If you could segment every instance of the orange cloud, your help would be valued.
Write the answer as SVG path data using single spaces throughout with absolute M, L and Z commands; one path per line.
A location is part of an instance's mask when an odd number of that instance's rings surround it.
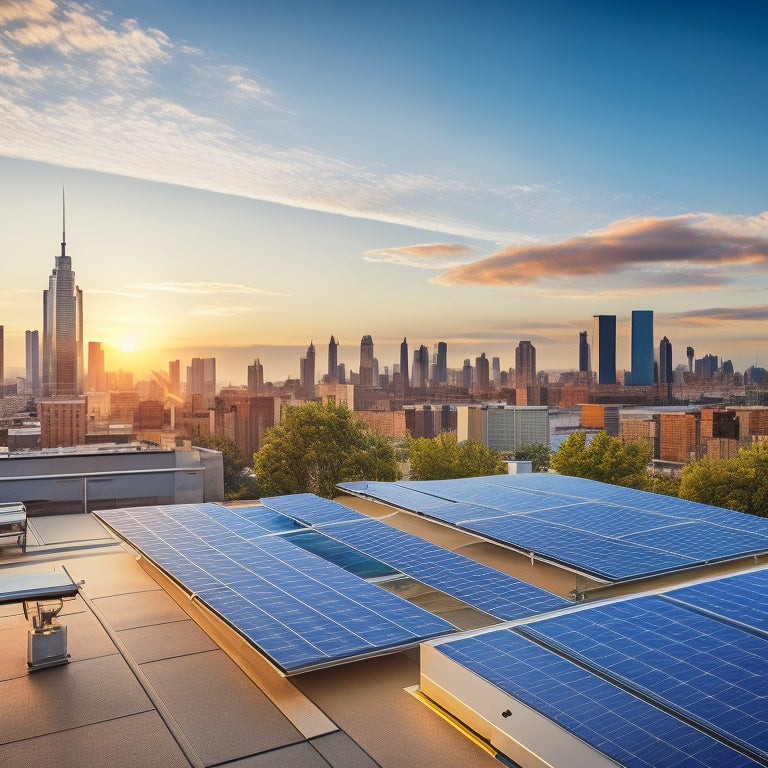
M 616 222 L 605 229 L 552 244 L 514 246 L 472 263 L 455 266 L 436 278 L 435 282 L 447 285 L 517 285 L 532 284 L 547 277 L 573 277 L 608 274 L 655 265 L 673 268 L 683 266 L 704 268 L 723 267 L 739 264 L 764 264 L 768 259 L 768 219 L 765 214 L 749 220 L 706 215 L 665 218 L 630 219 Z
M 366 251 L 363 256 L 363 260 L 371 262 L 388 263 L 431 269 L 445 269 L 463 261 L 469 256 L 474 253 L 476 249 L 467 245 L 457 244 L 434 243 L 432 244 L 422 244 Z

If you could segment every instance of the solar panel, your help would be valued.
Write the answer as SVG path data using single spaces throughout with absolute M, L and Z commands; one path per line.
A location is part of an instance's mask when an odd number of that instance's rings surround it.
M 660 705 L 686 718 L 744 750 L 759 760 L 768 760 L 768 723 L 766 719 L 766 682 L 768 678 L 768 639 L 747 633 L 659 597 L 653 596 L 605 604 L 519 627 L 519 631 Z
M 366 516 L 354 510 L 332 501 L 309 493 L 262 498 L 261 503 L 270 509 L 288 514 L 292 518 L 309 525 L 314 525 L 365 519 Z
M 370 519 L 366 522 L 341 524 L 323 529 L 326 534 L 384 562 L 411 577 L 500 619 L 511 620 L 566 607 L 573 604 L 563 598 L 457 554 L 425 541 L 414 535 L 394 529 L 376 520 Z
M 437 481 L 412 481 L 393 483 L 341 484 L 340 488 L 371 498 L 378 499 L 579 570 L 603 580 L 621 581 L 768 551 L 768 520 L 693 502 L 568 476 L 535 473 Z
M 294 672 L 331 662 L 411 644 L 455 629 L 451 624 L 399 598 L 294 545 L 281 536 L 246 537 L 239 524 L 253 525 L 235 515 L 225 526 L 213 505 L 179 505 L 175 506 L 103 511 L 94 514 L 235 628 L 285 672 Z
M 441 643 L 438 650 L 610 757 L 618 764 L 627 768 L 711 768 L 716 765 L 734 768 L 754 768 L 757 763 L 706 734 L 554 653 L 508 630 L 496 630 L 467 638 Z
M 756 571 L 735 575 L 672 590 L 664 595 L 665 599 L 671 600 L 725 621 L 730 622 L 748 631 L 761 633 L 768 636 L 768 602 L 765 597 L 768 593 L 768 570 L 762 569 Z

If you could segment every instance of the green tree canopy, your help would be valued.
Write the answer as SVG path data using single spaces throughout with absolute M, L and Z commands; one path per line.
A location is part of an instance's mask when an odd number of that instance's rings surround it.
M 442 433 L 434 438 L 408 438 L 407 442 L 411 467 L 411 477 L 416 480 L 443 479 L 480 476 L 504 473 L 505 469 L 499 452 L 491 449 L 476 441 L 468 441 L 458 445 L 456 433 Z
M 537 442 L 519 446 L 514 452 L 514 460 L 519 461 L 532 461 L 532 472 L 539 472 L 549 468 L 551 459 L 551 449 L 546 443 Z
M 260 494 L 264 496 L 308 492 L 331 498 L 339 492 L 334 488 L 339 482 L 361 480 L 395 481 L 400 477 L 392 446 L 384 437 L 373 432 L 344 405 L 307 402 L 300 405 L 287 407 L 279 424 L 267 430 L 262 447 L 253 458 Z
M 712 459 L 707 457 L 686 466 L 683 470 L 680 483 L 679 496 L 686 499 L 714 505 L 752 514 L 768 517 L 768 446 L 759 444 L 747 449 L 743 449 L 734 457 L 727 459 Z
M 193 443 L 199 447 L 220 451 L 223 457 L 224 489 L 226 498 L 234 498 L 239 497 L 248 478 L 243 473 L 247 465 L 236 443 L 228 436 L 222 434 L 200 433 L 193 437 Z
M 588 447 L 585 433 L 574 433 L 568 436 L 557 451 L 552 456 L 550 466 L 561 474 L 585 478 L 616 485 L 641 489 L 647 487 L 649 481 L 646 469 L 652 458 L 651 448 L 645 443 L 638 441 L 624 443 L 619 438 L 613 437 L 603 431 L 595 435 Z

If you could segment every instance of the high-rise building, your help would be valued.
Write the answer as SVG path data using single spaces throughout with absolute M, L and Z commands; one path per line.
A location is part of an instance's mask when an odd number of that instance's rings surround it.
M 533 385 L 536 378 L 536 352 L 535 348 L 529 340 L 520 341 L 515 351 L 515 389 L 521 389 Z
M 428 383 L 429 357 L 428 349 L 425 345 L 421 345 L 418 350 L 414 350 L 412 374 L 412 385 L 413 389 L 426 387 Z
M 75 395 L 81 391 L 83 363 L 82 358 L 82 292 L 75 282 L 75 274 L 72 270 L 71 259 L 66 253 L 65 219 L 63 214 L 63 232 L 60 255 L 55 258 L 55 265 L 49 278 L 49 288 L 43 291 L 43 361 L 42 382 L 44 395 Z
M 487 392 L 490 388 L 490 378 L 489 361 L 484 352 L 476 358 L 475 369 L 475 389 L 482 392 Z
M 204 402 L 209 406 L 213 406 L 213 400 L 216 394 L 216 358 L 192 358 L 191 365 L 187 369 L 187 396 L 197 394 L 202 395 Z
M 400 345 L 400 375 L 403 389 L 402 393 L 403 397 L 407 391 L 410 384 L 409 374 L 408 346 L 406 337 Z
M 462 371 L 462 386 L 468 389 L 472 387 L 473 383 L 473 370 L 469 359 L 464 359 Z
M 25 333 L 26 371 L 26 378 L 28 386 L 33 394 L 37 396 L 40 394 L 40 355 L 39 332 L 27 330 Z
M 593 334 L 591 346 L 597 366 L 597 383 L 602 384 L 616 384 L 616 315 L 595 315 L 593 319 Z
M 258 358 L 255 358 L 253 365 L 248 366 L 247 373 L 247 387 L 249 391 L 255 394 L 261 394 L 263 390 L 264 380 L 263 367 Z
M 346 364 L 342 363 L 339 363 L 338 368 L 339 384 L 346 384 Z
M 303 396 L 308 399 L 314 398 L 315 394 L 315 348 L 312 341 L 307 349 L 306 356 L 300 360 L 300 385 Z
M 497 356 L 493 356 L 491 363 L 491 377 L 492 383 L 494 388 L 498 388 L 501 384 L 501 375 L 500 358 Z
M 688 346 L 686 351 L 688 366 L 688 371 L 693 373 L 694 365 L 694 358 L 695 352 L 693 346 Z
M 180 363 L 179 359 L 173 361 L 169 361 L 169 393 L 176 396 L 180 396 L 181 392 Z
M 590 350 L 590 346 L 588 340 L 588 331 L 579 332 L 579 350 L 578 355 L 579 365 L 578 372 L 585 372 L 589 373 L 591 371 Z
M 360 362 L 359 373 L 360 385 L 364 387 L 371 387 L 374 385 L 373 374 L 373 367 L 374 349 L 371 335 L 364 335 L 361 340 L 360 349 Z
M 441 341 L 436 343 L 436 381 L 439 383 L 447 383 L 448 376 L 447 373 L 447 343 Z
M 328 383 L 335 384 L 339 382 L 338 368 L 338 344 L 333 335 L 331 335 L 328 348 Z
M 673 383 L 672 353 L 672 345 L 665 335 L 660 342 L 659 351 L 659 383 Z
M 89 342 L 88 347 L 88 391 L 106 391 L 106 384 L 105 361 L 104 350 L 101 342 Z
M 38 403 L 38 413 L 41 425 L 41 443 L 43 448 L 71 447 L 85 444 L 87 413 L 87 406 L 86 399 L 60 397 L 42 398 Z
M 631 385 L 636 386 L 651 386 L 654 382 L 654 354 L 653 331 L 653 310 L 632 310 L 631 340 Z

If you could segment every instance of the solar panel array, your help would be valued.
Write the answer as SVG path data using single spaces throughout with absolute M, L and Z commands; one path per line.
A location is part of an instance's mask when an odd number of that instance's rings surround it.
M 364 497 L 375 499 L 455 526 L 472 533 L 523 550 L 606 581 L 618 582 L 768 551 L 768 520 L 707 505 L 577 478 L 547 474 L 521 474 L 438 481 L 364 482 L 340 484 L 340 488 Z
M 493 630 L 467 638 L 440 642 L 439 651 L 597 748 L 624 766 L 739 766 L 768 764 L 768 607 L 765 596 L 768 585 L 768 568 L 677 588 L 661 594 L 583 605 L 572 611 L 526 622 L 511 629 Z
M 450 623 L 290 543 L 289 539 L 258 529 L 245 517 L 213 504 L 201 504 L 100 511 L 96 516 L 220 616 L 286 673 L 415 643 L 455 629 Z
M 323 519 L 316 529 L 325 535 L 376 559 L 421 582 L 456 598 L 495 617 L 506 620 L 517 619 L 566 607 L 573 604 L 563 598 L 484 565 L 430 543 L 412 534 L 395 529 L 379 521 L 357 513 L 335 502 L 305 494 L 261 500 L 264 504 L 285 514 L 304 519 Z M 312 508 L 316 502 L 317 510 Z
M 441 644 L 440 651 L 602 752 L 622 766 L 629 768 L 658 768 L 664 766 L 683 768 L 711 768 L 716 765 L 734 768 L 756 768 L 758 763 L 697 729 L 559 655 L 536 644 L 510 630 L 503 629 Z

